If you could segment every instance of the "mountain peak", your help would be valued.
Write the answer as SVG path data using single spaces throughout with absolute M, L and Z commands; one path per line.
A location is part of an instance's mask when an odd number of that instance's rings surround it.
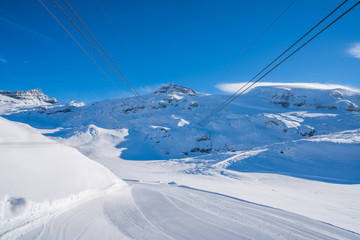
M 166 85 L 165 85 L 160 88 L 153 93 L 159 95 L 165 94 L 168 95 L 175 95 L 183 97 L 186 96 L 192 96 L 196 94 L 196 91 L 186 87 L 179 85 L 171 83 Z
M 44 101 L 42 102 L 53 104 L 58 103 L 58 102 L 55 98 L 47 96 L 48 95 L 43 94 L 41 90 L 39 89 L 32 89 L 34 90 L 22 91 L 4 91 L 0 90 L 0 94 L 8 97 L 20 100 L 33 100 Z

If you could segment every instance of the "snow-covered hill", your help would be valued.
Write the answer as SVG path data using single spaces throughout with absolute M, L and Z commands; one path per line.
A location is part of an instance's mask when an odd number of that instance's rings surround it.
M 35 129 L 23 124 L 11 122 L 0 117 L 0 239 L 6 231 L 9 233 L 4 235 L 16 236 L 11 234 L 11 229 L 21 226 L 26 228 L 26 224 L 30 221 L 39 220 L 43 218 L 49 217 L 49 213 L 60 207 L 68 206 L 77 201 L 94 194 L 108 189 L 113 186 L 124 186 L 125 184 L 107 169 L 83 155 L 74 148 L 60 144 L 42 135 Z

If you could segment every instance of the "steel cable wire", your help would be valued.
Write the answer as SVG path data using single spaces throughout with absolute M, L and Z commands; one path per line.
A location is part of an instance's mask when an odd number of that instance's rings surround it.
M 341 18 L 344 16 L 358 5 L 360 4 L 360 0 L 342 14 L 325 27 L 319 32 L 294 51 L 272 68 L 264 74 L 258 79 L 249 86 L 242 91 L 241 91 L 250 81 L 242 87 L 230 97 L 232 99 L 228 98 L 226 103 L 221 104 L 220 107 L 218 107 L 216 111 L 213 111 L 211 115 L 208 115 L 204 117 L 201 121 L 199 121 L 197 125 L 199 125 L 210 118 L 215 114 L 221 110 L 230 103 L 245 92 L 271 72 L 288 59 L 297 52 L 314 39 L 331 26 Z
M 91 60 L 102 72 L 111 82 L 120 92 L 124 97 L 125 97 L 124 93 L 123 93 L 121 88 L 112 80 L 100 66 L 91 56 L 83 47 L 68 30 L 58 19 L 44 3 L 40 0 L 38 0 L 43 6 L 57 22 L 65 31 L 72 39 L 81 49 Z
M 267 69 L 284 55 L 303 39 L 308 35 L 333 14 L 347 2 L 349 0 L 345 0 L 332 11 L 325 17 L 314 26 L 301 37 L 296 41 L 288 48 L 276 58 L 271 62 L 257 74 L 251 79 L 247 82 L 239 89 L 218 106 L 211 112 L 205 116 L 202 120 L 201 120 L 196 124 L 199 125 L 206 121 L 219 111 L 218 110 L 218 109 L 222 109 L 224 105 L 227 105 L 227 102 L 232 101 L 231 99 L 233 98 L 243 89 L 261 74 Z

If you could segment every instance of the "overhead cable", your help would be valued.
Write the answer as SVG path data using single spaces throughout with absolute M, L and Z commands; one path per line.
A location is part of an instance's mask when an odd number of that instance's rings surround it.
M 50 14 L 65 31 L 72 39 L 81 49 L 91 60 L 101 71 L 110 81 L 120 92 L 125 98 L 125 96 L 121 89 L 106 73 L 100 66 L 91 56 L 83 47 L 75 38 L 67 29 L 58 19 L 44 3 L 40 0 L 38 0 L 42 5 Z
M 56 1 L 57 0 L 52 0 L 55 4 L 66 17 L 72 24 L 77 30 L 86 40 L 90 45 L 96 52 L 105 62 L 110 68 L 125 85 L 138 99 L 142 104 L 143 102 L 143 100 L 137 96 L 137 95 L 132 88 L 128 86 L 128 85 L 117 72 L 106 59 L 91 42 L 79 28 L 75 23 L 68 15 L 63 9 Z
M 76 17 L 89 34 L 100 48 L 120 73 L 131 88 L 136 94 L 139 99 L 140 97 L 142 101 L 144 101 L 141 97 L 140 95 L 130 82 L 119 68 L 117 65 L 105 50 L 86 26 L 80 18 L 76 13 L 71 7 L 66 0 L 63 0 L 64 2 L 71 11 Z
M 233 63 L 233 64 L 226 69 L 219 78 L 218 81 L 219 81 L 235 66 L 245 55 L 250 49 L 254 47 L 259 40 L 265 35 L 280 18 L 286 13 L 297 0 L 295 0 L 290 3 L 290 4 L 280 15 L 276 17 L 264 31 L 248 46 L 242 53 Z
M 281 54 L 269 64 L 250 80 L 246 83 L 239 89 L 229 97 L 215 109 L 210 113 L 205 116 L 204 118 L 199 121 L 197 125 L 201 125 L 202 123 L 206 121 L 218 112 L 244 92 L 250 88 L 246 86 L 249 84 L 273 64 L 278 60 L 292 48 L 310 33 L 335 12 L 349 0 L 346 0 L 343 2 L 337 7 L 318 23 L 300 38 Z M 355 4 L 341 15 L 324 28 L 313 37 L 302 45 L 274 67 L 266 73 L 253 83 L 250 87 L 267 75 L 281 64 L 290 57 L 320 34 L 333 24 L 359 4 L 359 2 Z

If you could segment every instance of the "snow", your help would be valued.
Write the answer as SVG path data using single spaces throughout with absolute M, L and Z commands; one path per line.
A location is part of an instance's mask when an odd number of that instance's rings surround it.
M 134 161 L 107 159 L 97 160 L 112 170 L 116 175 L 123 179 L 127 179 L 140 180 L 140 182 L 157 184 L 164 183 L 171 183 L 217 193 L 276 208 L 281 209 L 347 229 L 355 232 L 360 233 L 360 208 L 359 204 L 360 198 L 360 185 L 335 184 L 292 177 L 284 175 L 271 173 L 247 173 L 234 171 L 210 166 L 213 162 L 202 159 L 196 159 L 191 158 L 167 161 Z M 212 155 L 209 159 L 215 159 Z
M 57 215 L 49 222 L 25 235 L 21 239 L 35 238 L 40 239 L 48 239 L 56 236 L 60 239 L 307 239 L 311 238 L 326 239 L 360 239 L 360 236 L 333 226 L 298 215 L 280 210 L 246 202 L 239 199 L 171 184 L 148 184 L 132 182 L 130 187 L 118 192 L 89 201 L 64 213 Z
M 57 236 L 69 239 L 81 238 L 86 239 L 113 238 L 128 239 L 225 239 L 251 238 L 260 239 L 307 239 L 311 238 L 330 239 L 358 239 L 360 231 L 360 180 L 359 176 L 360 166 L 360 91 L 339 85 L 268 83 L 257 87 L 243 95 L 201 126 L 194 125 L 228 96 L 203 94 L 175 84 L 165 85 L 153 93 L 142 96 L 148 106 L 142 106 L 133 98 L 105 100 L 86 105 L 62 104 L 27 106 L 20 102 L 16 105 L 7 102 L 2 105 L 2 114 L 9 120 L 27 123 L 23 124 L 2 120 L 5 129 L 11 129 L 11 134 L 7 133 L 6 146 L 16 146 L 20 153 L 10 153 L 18 158 L 25 155 L 24 159 L 36 160 L 47 166 L 41 157 L 63 159 L 52 166 L 60 170 L 53 175 L 45 177 L 50 181 L 39 181 L 36 186 L 52 193 L 47 182 L 61 185 L 58 189 L 65 191 L 62 196 L 55 196 L 51 205 L 63 207 L 48 208 L 39 200 L 30 200 L 31 193 L 40 199 L 41 193 L 29 188 L 28 196 L 6 194 L 7 214 L 13 205 L 21 212 L 23 198 L 28 206 L 37 206 L 50 215 L 37 221 L 32 218 L 22 227 L 12 224 L 14 230 L 0 236 L 47 239 Z M 86 181 L 88 176 L 96 175 L 123 188 L 107 191 L 109 185 Z M 66 180 L 62 186 L 56 179 L 64 178 L 62 169 L 66 166 L 83 174 L 66 173 Z M 73 163 L 65 159 L 75 156 L 84 160 Z M 76 177 L 82 178 L 78 185 L 69 182 Z M 130 185 L 126 187 L 118 178 L 126 180 Z M 107 168 L 95 164 L 86 157 L 96 161 Z M 32 168 L 19 161 L 19 166 Z M 84 186 L 85 181 L 94 185 Z M 39 174 L 33 180 L 40 179 Z
M 119 142 L 125 141 L 125 137 L 128 136 L 128 129 L 107 129 L 101 128 L 91 124 L 91 125 L 79 128 L 66 134 L 71 137 L 60 139 L 60 142 L 64 143 L 67 145 L 72 146 L 80 150 L 82 153 L 91 158 L 110 157 L 118 158 L 120 155 L 123 149 L 116 148 Z M 91 146 L 91 148 L 88 147 Z
M 69 132 L 74 133 L 78 130 L 91 124 L 103 129 L 128 129 L 128 134 L 124 140 L 118 142 L 120 148 L 124 149 L 121 153 L 123 158 L 135 160 L 154 160 L 185 157 L 225 151 L 235 151 L 267 145 L 277 142 L 296 140 L 314 135 L 355 129 L 359 122 L 360 102 L 360 94 L 355 91 L 346 90 L 346 87 L 331 90 L 317 89 L 295 88 L 288 90 L 282 88 L 265 86 L 256 88 L 242 96 L 201 126 L 196 125 L 200 120 L 226 98 L 226 96 L 210 95 L 203 94 L 187 88 L 176 85 L 167 85 L 152 93 L 142 96 L 147 105 L 146 108 L 137 102 L 136 98 L 116 99 L 102 101 L 80 107 L 75 107 L 61 104 L 43 109 L 36 109 L 32 110 L 19 108 L 15 113 L 6 115 L 7 119 L 28 123 L 37 128 L 48 128 L 53 129 L 61 127 L 69 130 L 59 131 L 50 136 L 69 138 Z M 144 151 L 135 151 L 131 146 L 138 146 Z M 174 98 L 174 94 L 181 95 L 181 99 Z M 161 126 L 160 128 L 148 126 Z M 146 110 L 151 107 L 151 112 Z
M 46 200 L 50 201 L 62 198 L 90 189 L 104 189 L 119 181 L 111 172 L 97 163 L 89 159 L 73 148 L 58 143 L 38 133 L 35 129 L 11 122 L 0 117 L 0 142 L 1 149 L 0 164 L 1 162 L 0 173 L 2 179 L 0 187 L 0 199 L 4 199 L 6 195 L 13 197 L 20 197 L 39 202 Z M 47 184 L 40 184 L 46 180 Z
M 33 109 L 40 106 L 49 106 L 56 105 L 57 101 L 55 98 L 49 97 L 43 94 L 38 88 L 34 90 L 9 92 L 0 90 L 0 114 L 8 114 L 16 112 L 21 108 L 26 109 Z
M 259 87 L 275 87 L 287 89 L 299 88 L 306 89 L 328 90 L 341 89 L 347 90 L 351 92 L 360 92 L 360 89 L 352 88 L 354 87 L 349 87 L 342 85 L 335 84 L 313 83 L 290 83 L 270 82 L 258 82 L 249 90 Z M 226 83 L 217 85 L 216 87 L 225 92 L 231 93 L 235 92 L 245 84 L 245 82 L 241 82 L 243 83 Z
M 307 141 L 316 142 L 329 142 L 336 143 L 355 144 L 359 144 L 360 142 L 360 129 L 355 129 L 357 130 L 351 130 L 340 132 L 330 134 L 326 135 L 316 136 L 310 139 L 307 139 Z M 358 156 L 353 156 L 356 157 Z
M 172 114 L 173 115 L 171 115 L 173 119 L 175 119 L 180 120 L 177 125 L 178 127 L 182 127 L 191 123 L 179 117 Z
M 86 105 L 84 102 L 78 102 L 74 100 L 73 100 L 69 102 L 69 106 L 80 107 L 82 107 Z
M 1 178 L 0 185 L 0 233 L 7 229 L 11 228 L 22 220 L 27 219 L 38 212 L 48 208 L 54 203 L 54 205 L 62 205 L 61 201 L 66 202 L 78 199 L 81 194 L 105 190 L 114 185 L 126 185 L 114 175 L 110 171 L 99 164 L 87 158 L 74 148 L 60 144 L 42 135 L 35 129 L 23 124 L 19 124 L 0 118 L 0 174 Z
M 286 125 L 287 128 L 297 128 L 302 125 L 301 124 L 300 122 L 302 122 L 305 120 L 297 118 L 290 115 L 282 114 L 283 115 L 269 114 L 264 114 L 265 117 L 269 118 L 273 118 L 278 120 L 282 122 Z

